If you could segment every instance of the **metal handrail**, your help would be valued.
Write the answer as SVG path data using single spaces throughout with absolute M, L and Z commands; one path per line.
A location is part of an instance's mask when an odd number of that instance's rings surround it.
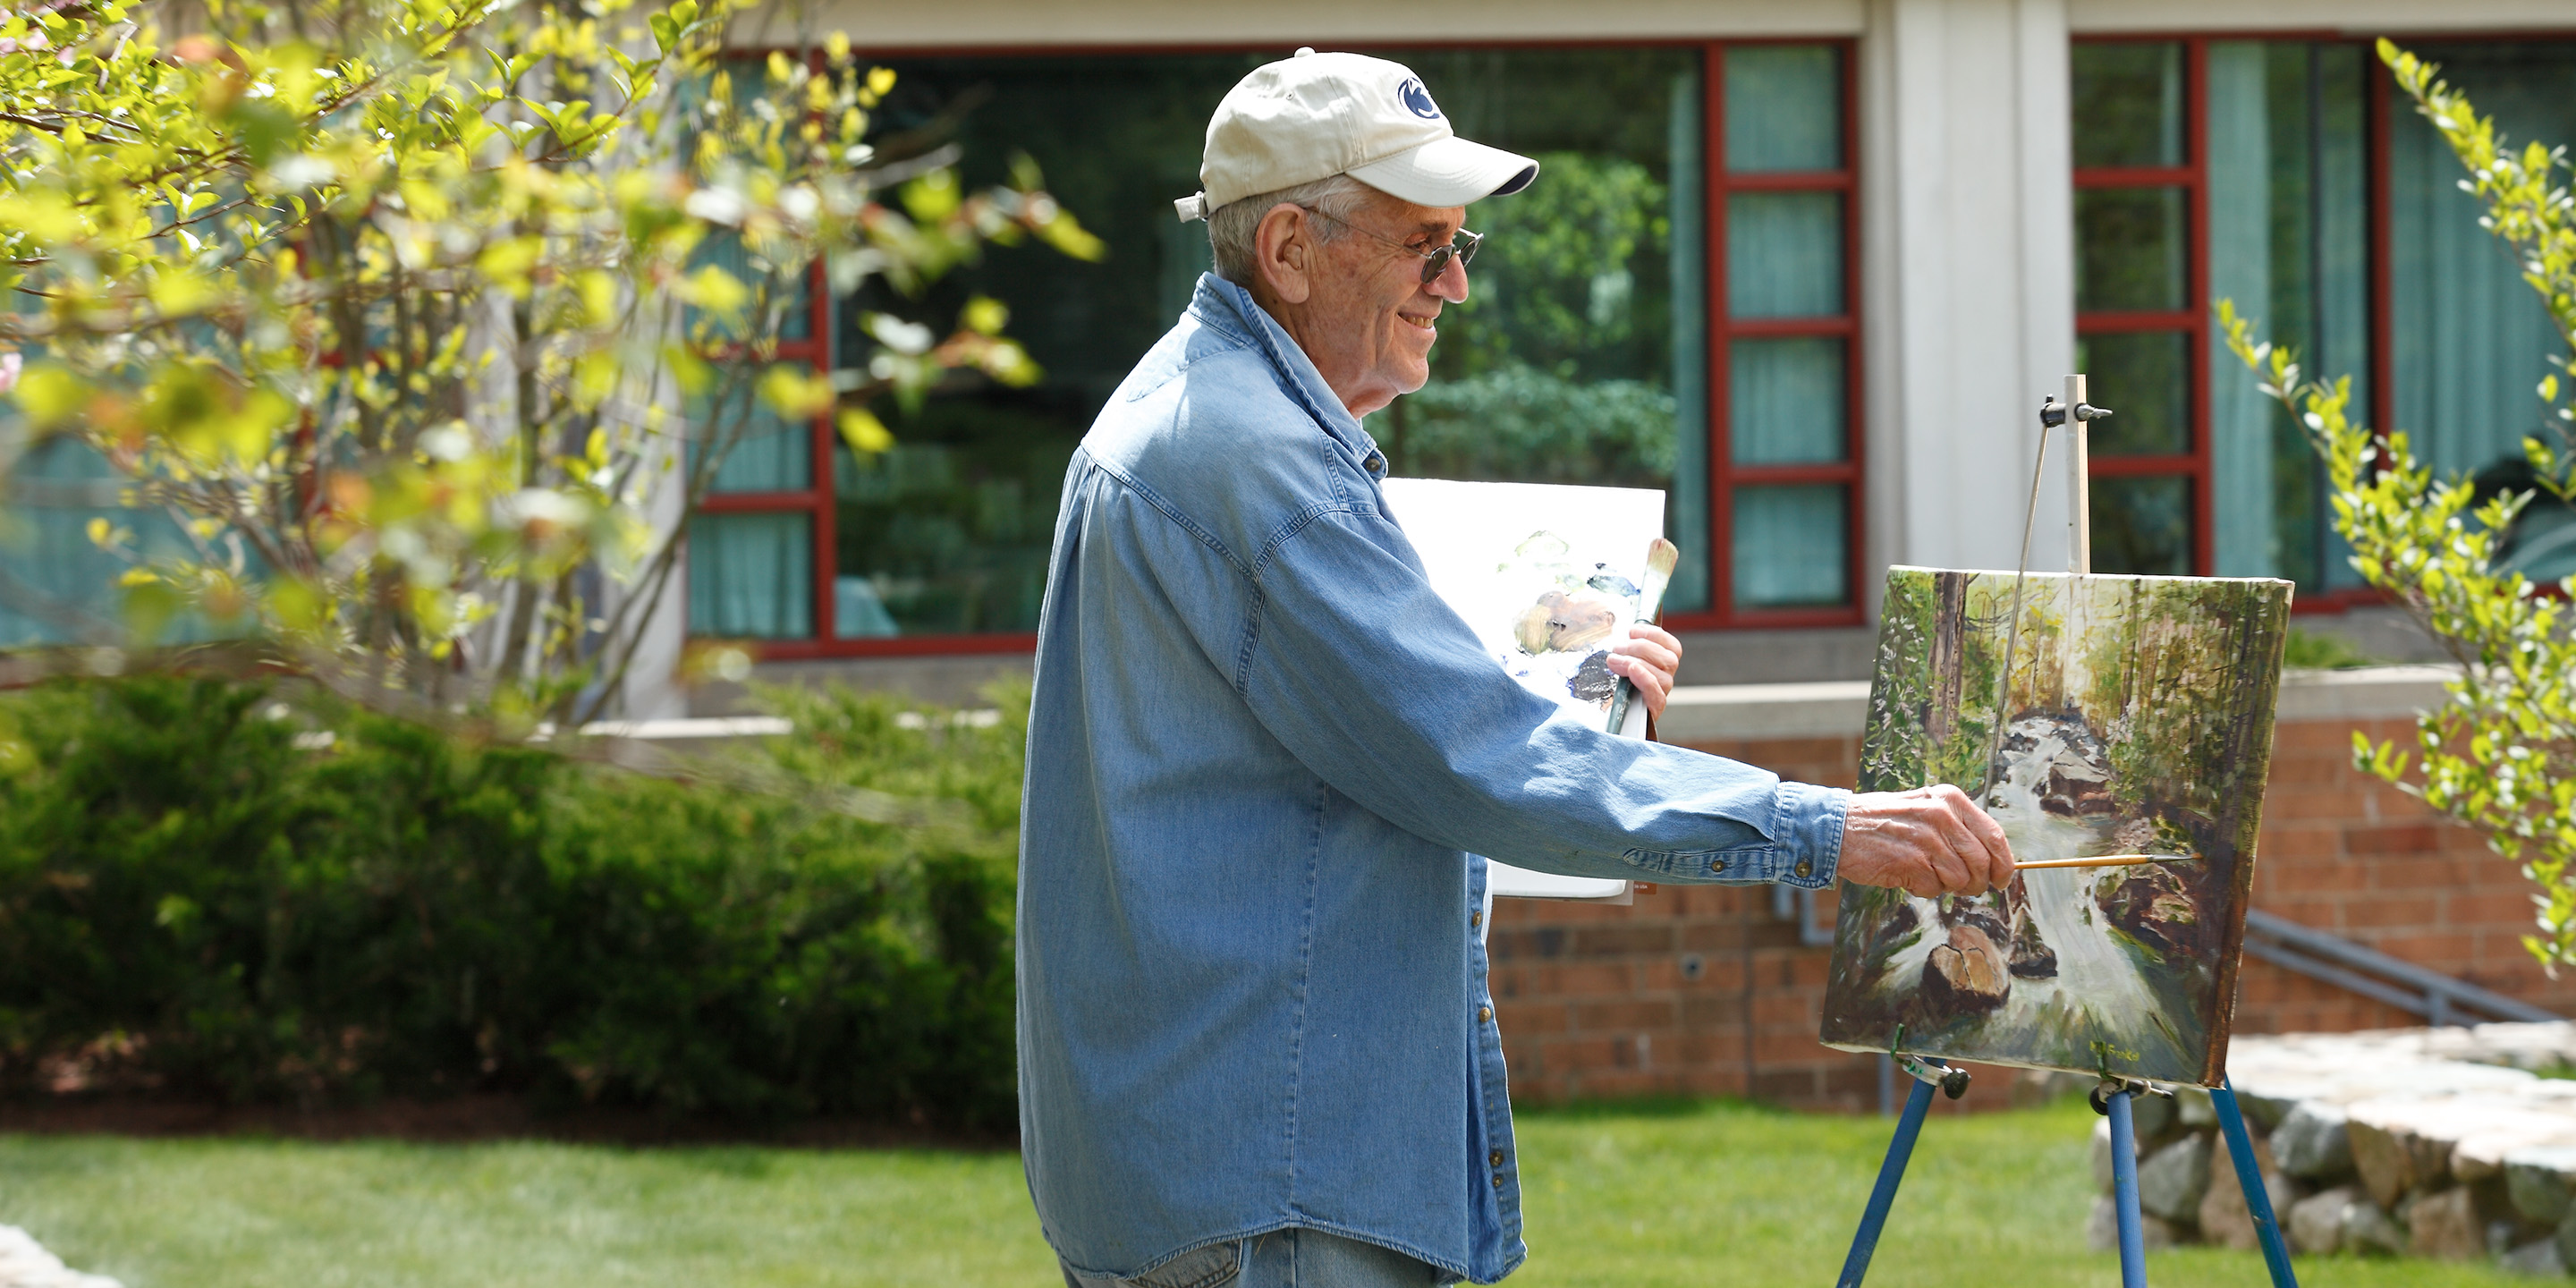
M 2565 1017 L 2274 914 L 2247 910 L 2245 950 L 2253 956 L 2426 1018 L 2430 1025 L 2473 1024 L 2484 1020 L 2551 1022 Z

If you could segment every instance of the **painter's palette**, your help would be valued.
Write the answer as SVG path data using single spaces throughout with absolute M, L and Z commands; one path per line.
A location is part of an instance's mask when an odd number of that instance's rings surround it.
M 1435 590 L 1466 621 L 1498 665 L 1526 687 L 1598 726 L 1607 719 L 1614 679 L 1606 666 L 1607 653 L 1638 619 L 1648 548 L 1663 535 L 1664 493 L 1647 489 L 1392 478 L 1382 483 L 1391 514 L 1415 546 Z
M 1664 494 L 1657 490 L 1389 477 L 1382 485 L 1390 512 L 1422 559 L 1431 585 L 1471 628 L 1499 667 L 1522 685 L 1595 728 L 1606 725 L 1615 679 L 1606 667 L 1607 652 L 1638 619 L 1649 548 L 1663 533 Z M 1537 873 L 1493 862 L 1488 881 L 1501 896 L 1626 900 L 1628 881 Z M 1622 733 L 1643 737 L 1646 708 L 1632 702 Z
M 1976 792 L 2023 860 L 2140 854 L 2172 857 L 2134 865 L 2022 871 L 2005 892 L 1933 900 L 1844 882 L 1821 1034 L 1827 1046 L 1886 1052 L 1901 1028 L 1907 1053 L 2212 1086 L 2223 1076 L 2292 586 L 2279 580 L 2029 574 L 2009 690 L 1996 702 L 2013 612 L 2014 573 L 1890 569 L 1860 774 L 1863 791 L 1897 791 L 1945 781 Z

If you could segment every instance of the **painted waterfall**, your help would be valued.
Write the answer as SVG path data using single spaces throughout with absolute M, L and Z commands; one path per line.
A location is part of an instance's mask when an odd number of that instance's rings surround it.
M 1946 781 L 1978 795 L 2023 860 L 2130 854 L 2165 856 L 2143 865 L 2022 871 L 2008 889 L 1977 897 L 1916 898 L 1898 890 L 1843 885 L 1821 1039 L 1840 1049 L 1886 1052 L 1897 1039 L 1913 1054 L 2209 1085 L 2223 1074 L 2292 586 L 2276 580 L 2029 574 L 2016 655 L 2000 709 L 1996 700 L 2012 612 L 2013 573 L 1890 569 L 1861 767 L 1861 789 L 1895 791 Z

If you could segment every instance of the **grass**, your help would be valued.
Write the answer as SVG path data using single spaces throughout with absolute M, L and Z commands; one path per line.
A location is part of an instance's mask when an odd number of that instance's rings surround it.
M 131 1288 L 558 1288 L 601 1286 L 1016 1285 L 1059 1284 L 1028 1204 L 1016 1156 L 920 1150 L 818 1151 L 738 1147 L 643 1150 L 536 1143 L 472 1145 L 0 1136 L 0 1219 L 24 1225 L 77 1267 L 118 1276 Z M 1833 1281 L 1888 1133 L 1885 1121 L 1795 1115 L 1723 1103 L 1595 1107 L 1525 1113 L 1521 1119 L 1531 1260 L 1510 1282 L 1518 1288 L 1585 1285 L 1824 1284 Z M 2079 1104 L 1929 1123 L 1869 1279 L 1870 1285 L 2112 1285 L 2114 1260 L 2084 1249 L 2089 1112 Z M 2407 1261 L 2301 1260 L 2303 1285 L 2437 1288 L 2518 1283 L 2489 1268 Z M 2266 1281 L 2256 1254 L 2194 1249 L 2153 1254 L 2150 1278 L 2170 1284 L 2259 1286 Z

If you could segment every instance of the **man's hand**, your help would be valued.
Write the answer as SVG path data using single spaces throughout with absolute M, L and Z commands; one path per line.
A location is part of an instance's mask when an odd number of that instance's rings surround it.
M 1955 785 L 1943 784 L 1899 793 L 1856 794 L 1849 811 L 1838 870 L 1840 877 L 1860 884 L 1901 888 L 1918 897 L 1977 893 L 2008 884 L 2013 877 L 2013 861 L 2006 836 L 1998 824 Z
M 1650 715 L 1660 717 L 1675 685 L 1682 645 L 1674 635 L 1653 624 L 1635 623 L 1629 629 L 1630 638 L 1611 647 L 1605 664 L 1613 673 L 1631 681 Z

